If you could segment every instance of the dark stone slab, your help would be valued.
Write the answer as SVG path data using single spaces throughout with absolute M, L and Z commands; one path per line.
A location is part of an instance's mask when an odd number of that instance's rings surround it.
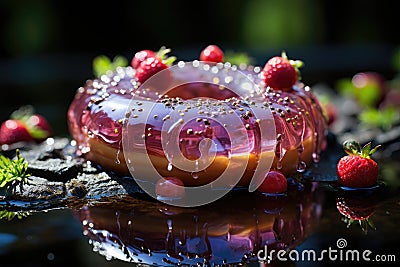
M 73 141 L 66 138 L 51 138 L 39 144 L 31 143 L 24 146 L 14 148 L 4 152 L 3 154 L 11 158 L 15 157 L 15 149 L 18 148 L 21 154 L 28 162 L 28 172 L 30 175 L 28 184 L 21 184 L 12 188 L 0 189 L 0 206 L 18 206 L 21 208 L 38 208 L 43 209 L 49 207 L 68 205 L 68 202 L 77 200 L 84 201 L 91 199 L 99 199 L 105 197 L 131 195 L 143 193 L 132 177 L 123 177 L 113 174 L 109 174 L 101 169 L 80 157 L 76 157 L 76 148 Z
M 28 184 L 22 184 L 6 189 L 2 189 L 1 194 L 4 198 L 8 200 L 29 201 L 42 201 L 58 199 L 60 200 L 66 197 L 66 192 L 64 183 L 60 182 L 53 182 L 41 177 L 31 176 L 28 180 Z
M 82 164 L 82 160 L 78 159 L 68 159 L 54 158 L 50 158 L 45 160 L 34 160 L 29 162 L 28 172 L 35 176 L 43 177 L 50 181 L 55 181 L 66 182 L 71 179 L 77 176 L 81 172 L 83 168 Z

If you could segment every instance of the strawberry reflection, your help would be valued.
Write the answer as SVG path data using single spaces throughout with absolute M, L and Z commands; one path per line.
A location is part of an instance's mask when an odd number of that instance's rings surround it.
M 342 216 L 343 214 L 342 221 L 349 227 L 354 224 L 358 224 L 365 235 L 371 229 L 375 230 L 375 226 L 372 219 L 373 215 L 376 210 L 378 201 L 374 193 L 369 191 L 363 192 L 344 192 L 340 194 L 336 197 L 336 205 L 337 209 Z
M 170 206 L 159 202 L 142 200 L 129 197 L 114 199 L 97 204 L 87 205 L 76 210 L 76 215 L 80 220 L 84 229 L 84 234 L 89 238 L 94 250 L 108 258 L 115 258 L 125 261 L 154 265 L 166 266 L 208 264 L 215 265 L 222 264 L 243 263 L 257 261 L 257 252 L 267 245 L 269 249 L 283 249 L 288 250 L 298 245 L 308 236 L 319 220 L 322 208 L 322 193 L 316 183 L 312 183 L 300 189 L 296 186 L 290 186 L 286 195 L 274 196 L 244 191 L 233 191 L 218 201 L 205 206 L 194 208 L 182 208 Z

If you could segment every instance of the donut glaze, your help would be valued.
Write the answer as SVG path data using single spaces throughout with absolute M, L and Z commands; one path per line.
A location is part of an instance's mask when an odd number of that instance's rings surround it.
M 258 105 L 270 110 L 275 128 L 274 146 L 268 151 L 263 151 L 273 158 L 272 168 L 281 170 L 285 174 L 304 171 L 308 164 L 319 161 L 319 155 L 326 145 L 326 121 L 319 103 L 311 88 L 298 81 L 290 92 L 273 90 L 263 85 L 259 67 L 248 66 L 239 68 L 248 77 L 261 88 L 262 102 L 257 97 L 257 104 L 253 99 L 253 93 L 240 96 L 215 84 L 200 82 L 180 85 L 169 91 L 167 95 L 161 95 L 154 91 L 141 89 L 140 84 L 134 80 L 135 69 L 129 67 L 121 68 L 102 76 L 98 79 L 88 80 L 85 85 L 79 88 L 68 110 L 69 131 L 79 146 L 78 151 L 87 159 L 102 166 L 103 168 L 123 174 L 130 174 L 124 156 L 122 142 L 122 132 L 127 120 L 132 121 L 151 106 L 152 110 L 144 128 L 145 132 L 135 132 L 138 128 L 134 123 L 127 126 L 139 137 L 144 138 L 148 155 L 159 173 L 164 177 L 171 176 L 179 177 L 188 187 L 209 183 L 222 173 L 233 156 L 240 162 L 242 157 L 247 166 L 238 185 L 248 185 L 261 154 L 259 143 L 263 143 L 258 125 L 259 121 L 252 112 L 251 105 Z M 200 157 L 199 144 L 204 138 L 210 138 L 216 145 L 215 159 L 207 168 L 195 174 L 170 167 L 169 157 L 163 151 L 160 139 L 163 123 L 169 120 L 180 120 L 169 116 L 170 110 L 181 110 L 183 115 L 189 110 L 196 110 L 198 117 L 185 123 L 179 134 L 181 153 L 187 158 L 194 161 Z M 213 120 L 212 115 L 224 116 L 227 112 L 220 108 L 221 104 L 228 107 L 240 120 L 247 133 L 248 142 L 238 147 L 232 147 L 225 125 Z M 219 63 L 219 69 L 238 67 Z M 131 100 L 134 95 L 137 101 L 132 105 Z M 141 155 L 136 155 L 135 160 L 141 161 Z M 232 148 L 236 154 L 231 154 Z

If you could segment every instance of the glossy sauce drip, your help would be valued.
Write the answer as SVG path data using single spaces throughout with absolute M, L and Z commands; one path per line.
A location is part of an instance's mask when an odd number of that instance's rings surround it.
M 278 161 L 277 165 L 278 169 L 281 167 L 281 161 L 287 151 L 293 149 L 298 150 L 298 171 L 302 172 L 306 168 L 305 163 L 302 159 L 302 154 L 304 149 L 303 145 L 303 141 L 313 136 L 313 160 L 316 162 L 319 158 L 320 151 L 325 147 L 326 123 L 319 102 L 309 88 L 300 83 L 294 86 L 294 92 L 275 91 L 271 89 L 267 89 L 264 94 L 275 120 L 277 139 L 278 141 L 275 153 Z

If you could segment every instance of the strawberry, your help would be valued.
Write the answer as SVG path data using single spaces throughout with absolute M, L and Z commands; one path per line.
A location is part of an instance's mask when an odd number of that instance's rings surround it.
M 345 141 L 343 145 L 345 151 L 348 155 L 342 157 L 337 164 L 337 171 L 338 181 L 340 184 L 348 187 L 357 188 L 369 187 L 377 183 L 378 178 L 379 170 L 378 164 L 370 157 L 381 145 L 376 146 L 375 148 L 371 149 L 371 142 L 367 143 L 361 150 L 359 143 L 355 141 Z
M 282 193 L 287 191 L 287 180 L 285 176 L 284 176 L 282 172 L 274 170 L 270 170 L 272 171 L 269 171 L 264 180 L 263 183 L 259 186 L 258 191 L 265 193 Z
M 144 61 L 145 60 L 150 57 L 155 57 L 157 53 L 151 50 L 142 50 L 138 52 L 134 55 L 134 56 L 131 62 L 131 66 L 136 69 L 139 67 L 140 63 Z
M 34 114 L 29 117 L 29 118 L 27 122 L 28 127 L 28 131 L 29 129 L 31 133 L 35 140 L 40 142 L 41 141 L 48 137 L 52 136 L 53 132 L 51 127 L 49 123 L 45 117 L 39 114 Z
M 5 121 L 1 124 L 0 131 L 0 143 L 1 145 L 6 144 L 8 145 L 19 142 L 25 142 L 32 141 L 33 139 L 27 129 L 26 125 L 25 125 L 21 122 L 17 120 L 10 119 Z
M 49 137 L 53 134 L 52 128 L 45 117 L 41 115 L 35 113 L 34 108 L 29 105 L 21 107 L 17 110 L 12 113 L 10 117 L 11 119 L 19 122 L 24 125 L 30 136 L 32 140 L 37 141 L 35 142 L 40 142 Z
M 142 83 L 152 76 L 160 71 L 161 71 L 168 68 L 173 63 L 176 58 L 174 57 L 166 57 L 166 54 L 170 52 L 170 49 L 166 49 L 165 47 L 162 47 L 156 54 L 155 56 L 151 56 L 146 58 L 145 60 L 140 63 L 136 70 L 136 72 L 135 77 L 138 82 Z
M 222 50 L 216 45 L 210 45 L 205 48 L 205 49 L 201 51 L 200 58 L 201 61 L 215 62 L 216 63 L 223 62 L 224 58 L 224 54 Z
M 356 74 L 352 77 L 352 93 L 355 97 L 356 101 L 364 107 L 377 107 L 381 102 L 384 98 L 386 94 L 386 89 L 385 80 L 383 76 L 376 72 L 369 71 L 365 72 L 360 72 Z
M 373 223 L 370 217 L 375 213 L 376 209 L 376 205 L 371 202 L 369 198 L 364 196 L 356 197 L 348 197 L 340 196 L 336 198 L 336 205 L 338 212 L 345 217 L 343 222 L 346 222 L 348 227 L 352 224 L 356 222 L 361 226 L 362 230 L 366 233 L 369 227 L 375 228 Z
M 276 90 L 291 91 L 294 84 L 301 78 L 300 75 L 299 68 L 303 66 L 303 62 L 298 60 L 289 60 L 284 51 L 281 56 L 276 56 L 269 59 L 266 63 L 262 71 L 264 78 L 265 85 L 270 87 Z

